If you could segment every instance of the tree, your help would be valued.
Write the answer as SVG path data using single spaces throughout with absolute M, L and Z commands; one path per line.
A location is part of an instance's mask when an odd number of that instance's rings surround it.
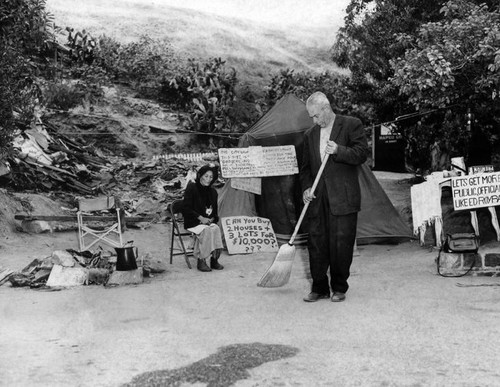
M 475 5 L 465 0 L 454 0 L 447 3 L 441 10 L 445 17 L 442 21 L 422 25 L 416 36 L 402 34 L 399 39 L 408 49 L 403 57 L 392 61 L 394 75 L 391 80 L 400 90 L 401 94 L 408 96 L 408 101 L 417 107 L 442 107 L 457 103 L 462 105 L 482 103 L 495 100 L 500 90 L 500 14 L 498 10 L 490 12 L 486 5 Z
M 6 155 L 10 147 L 13 134 L 16 129 L 23 129 L 30 123 L 33 118 L 36 101 L 40 96 L 39 89 L 35 81 L 37 67 L 36 58 L 43 52 L 45 43 L 51 38 L 49 28 L 51 17 L 45 10 L 45 0 L 3 0 L 0 4 L 0 93 L 1 97 L 0 102 L 0 159 Z
M 392 58 L 404 55 L 405 47 L 395 39 L 396 35 L 402 33 L 412 34 L 426 21 L 436 20 L 439 16 L 439 11 L 442 2 L 433 0 L 352 0 L 346 11 L 345 24 L 338 32 L 335 43 L 332 49 L 332 58 L 339 66 L 350 69 L 351 75 L 351 88 L 356 103 L 371 105 L 375 111 L 377 121 L 388 121 L 401 114 L 408 113 L 404 98 L 399 97 L 397 89 L 388 80 L 393 74 L 393 70 L 390 64 Z
M 465 155 L 464 141 L 469 135 L 466 123 L 468 110 L 474 114 L 474 123 L 489 139 L 499 135 L 500 121 L 500 14 L 498 9 L 490 10 L 486 4 L 479 5 L 463 0 L 453 0 L 446 3 L 441 10 L 443 20 L 422 25 L 416 35 L 401 34 L 398 39 L 407 49 L 404 56 L 391 61 L 394 72 L 391 81 L 417 110 L 422 110 L 447 107 L 460 119 L 450 131 L 443 130 L 442 137 L 448 141 L 452 149 Z
M 431 113 L 425 110 L 417 110 L 423 106 L 412 103 L 420 98 L 416 95 L 411 103 L 409 93 L 399 93 L 403 84 L 395 80 L 395 69 L 394 62 L 405 57 L 407 51 L 417 44 L 410 39 L 419 36 L 421 25 L 437 26 L 448 16 L 441 11 L 448 2 L 432 0 L 352 0 L 347 9 L 344 27 L 340 29 L 332 50 L 332 58 L 338 65 L 348 68 L 351 72 L 352 95 L 355 103 L 372 106 L 375 113 L 375 119 L 379 122 L 391 121 L 398 117 L 414 113 L 411 120 L 405 120 L 399 127 L 408 143 L 411 156 L 409 161 L 417 168 L 426 169 L 430 165 L 424 160 L 430 160 L 430 147 L 437 142 L 441 142 L 443 147 L 448 147 L 447 138 L 456 139 L 456 146 L 462 146 L 466 142 L 462 135 L 451 133 L 458 123 L 455 112 L 445 109 L 436 111 Z M 498 2 L 489 0 L 467 1 L 471 5 L 486 3 L 482 8 L 485 12 L 492 11 Z M 432 42 L 436 30 L 427 28 L 427 41 Z M 451 9 L 455 9 L 461 1 L 451 1 Z M 426 74 L 420 73 L 422 82 L 426 82 Z M 445 105 L 433 105 L 441 108 Z M 398 64 L 403 67 L 403 60 Z M 461 115 L 465 116 L 466 110 Z

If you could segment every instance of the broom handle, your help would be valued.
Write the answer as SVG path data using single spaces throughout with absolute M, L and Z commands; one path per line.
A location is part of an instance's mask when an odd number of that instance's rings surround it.
M 302 222 L 310 202 L 305 203 L 305 204 L 301 213 L 298 221 L 296 225 L 293 233 L 288 244 L 292 245 L 298 233 L 298 231 Z M 322 163 L 318 172 L 311 188 L 311 194 L 313 194 L 319 182 L 319 180 L 322 174 L 327 162 L 330 155 L 330 154 L 327 153 L 323 159 Z

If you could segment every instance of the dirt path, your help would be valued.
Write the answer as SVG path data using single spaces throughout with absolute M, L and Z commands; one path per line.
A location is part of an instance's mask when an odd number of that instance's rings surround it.
M 283 288 L 264 289 L 255 285 L 276 254 L 222 256 L 221 261 L 226 267 L 222 272 L 202 273 L 187 268 L 183 259 L 178 257 L 165 273 L 148 280 L 143 285 L 108 288 L 95 285 L 50 292 L 0 286 L 0 376 L 0 386 L 116 386 L 135 381 L 130 385 L 167 385 L 174 380 L 180 384 L 214 385 L 263 386 L 496 386 L 500 379 L 500 352 L 498 348 L 498 321 L 500 314 L 500 286 L 459 287 L 457 283 L 468 285 L 499 285 L 498 278 L 476 277 L 445 279 L 436 275 L 434 263 L 436 252 L 421 248 L 415 241 L 399 245 L 368 245 L 359 247 L 359 256 L 355 257 L 347 302 L 337 304 L 325 300 L 312 304 L 301 301 L 310 287 L 306 249 L 298 249 L 290 283 Z M 69 232 L 47 235 L 25 236 L 23 246 L 4 244 L 0 254 L 1 263 L 19 269 L 36 257 L 45 256 L 54 250 L 76 244 L 76 233 Z M 166 259 L 167 225 L 159 224 L 145 230 L 130 230 L 130 239 L 135 240 L 140 252 L 148 252 L 158 258 Z

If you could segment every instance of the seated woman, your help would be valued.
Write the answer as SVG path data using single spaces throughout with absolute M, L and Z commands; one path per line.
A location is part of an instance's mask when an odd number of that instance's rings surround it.
M 205 272 L 211 271 L 211 269 L 222 270 L 223 266 L 217 262 L 223 247 L 220 229 L 217 224 L 219 219 L 218 214 L 217 202 L 218 196 L 217 192 L 211 185 L 217 180 L 218 174 L 218 170 L 216 164 L 208 164 L 203 166 L 198 170 L 196 178 L 194 182 L 189 182 L 184 193 L 183 213 L 184 219 L 184 227 L 197 235 L 194 246 L 193 254 L 198 260 L 197 266 L 198 270 Z M 210 268 L 208 265 L 206 259 L 210 257 Z

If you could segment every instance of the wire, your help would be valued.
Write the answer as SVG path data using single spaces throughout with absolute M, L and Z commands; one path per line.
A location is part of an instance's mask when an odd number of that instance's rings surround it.
M 427 115 L 436 112 L 440 110 L 447 109 L 456 106 L 458 106 L 458 104 L 452 104 L 454 105 L 449 105 L 444 107 L 435 109 L 425 112 L 421 113 L 417 112 L 407 114 L 396 117 L 395 119 L 391 121 L 387 121 L 369 126 L 364 128 L 367 129 L 371 129 L 384 124 L 390 124 L 400 122 L 404 120 Z

